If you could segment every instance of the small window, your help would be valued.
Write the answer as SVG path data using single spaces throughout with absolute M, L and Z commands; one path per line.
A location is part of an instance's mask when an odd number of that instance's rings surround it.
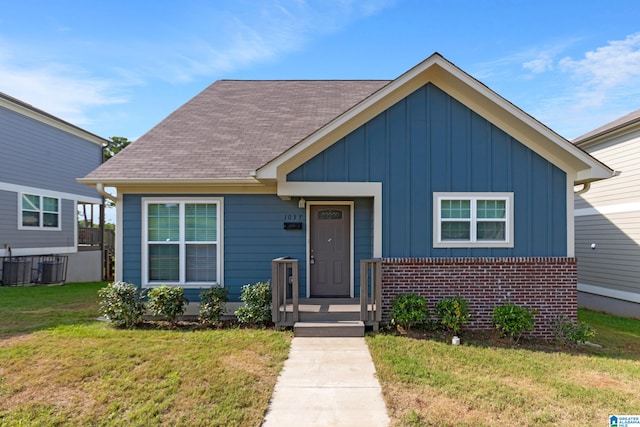
M 342 219 L 343 212 L 340 210 L 322 210 L 317 213 L 319 221 L 320 220 L 338 220 Z
M 21 211 L 20 228 L 56 229 L 60 229 L 60 200 L 56 198 L 23 193 L 21 196 Z
M 434 247 L 513 247 L 513 193 L 434 193 Z

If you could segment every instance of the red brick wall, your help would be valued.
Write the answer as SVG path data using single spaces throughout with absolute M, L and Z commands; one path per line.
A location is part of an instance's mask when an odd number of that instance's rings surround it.
M 391 258 L 382 260 L 382 295 L 383 323 L 388 323 L 392 299 L 400 294 L 412 292 L 425 296 L 433 315 L 435 305 L 440 299 L 459 295 L 469 301 L 470 320 L 465 328 L 471 330 L 481 330 L 492 329 L 491 320 L 491 313 L 494 307 L 508 301 L 518 305 L 536 309 L 534 336 L 548 338 L 553 338 L 553 322 L 558 314 L 564 314 L 574 321 L 577 321 L 577 266 L 575 258 L 552 257 L 520 258 Z

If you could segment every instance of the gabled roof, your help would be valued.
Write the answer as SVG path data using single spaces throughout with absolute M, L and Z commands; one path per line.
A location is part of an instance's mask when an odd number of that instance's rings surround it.
M 174 112 L 134 143 L 80 181 L 89 184 L 119 185 L 138 184 L 198 184 L 249 183 L 285 181 L 286 174 L 352 131 L 422 86 L 432 83 L 569 174 L 576 184 L 610 177 L 613 171 L 542 124 L 436 53 L 393 81 L 217 81 Z
M 32 105 L 11 96 L 0 91 L 0 106 L 29 117 L 72 134 L 101 146 L 109 142 L 108 140 L 101 137 L 63 120 L 43 110 L 37 108 Z
M 627 132 L 636 129 L 640 129 L 640 109 L 637 110 L 604 125 L 574 139 L 572 143 L 580 147 L 585 147 L 598 142 L 604 139 L 609 139 L 618 134 Z
M 546 159 L 568 173 L 576 185 L 611 177 L 613 173 L 611 169 L 538 121 L 435 52 L 424 61 L 408 71 L 348 111 L 337 117 L 328 124 L 262 167 L 257 172 L 257 178 L 264 181 L 275 180 L 282 183 L 288 173 L 329 146 L 340 136 L 344 136 L 425 84 L 432 83 L 448 94 Z
M 214 83 L 174 112 L 112 159 L 102 165 L 86 177 L 82 182 L 120 183 L 237 180 L 251 179 L 255 170 L 390 82 L 384 81 L 253 81 L 222 80 Z

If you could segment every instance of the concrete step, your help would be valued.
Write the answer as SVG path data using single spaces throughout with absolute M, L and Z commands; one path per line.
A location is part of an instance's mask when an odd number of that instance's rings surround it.
M 364 323 L 361 321 L 316 321 L 314 322 L 296 322 L 294 325 L 294 336 L 299 337 L 363 337 L 365 329 Z

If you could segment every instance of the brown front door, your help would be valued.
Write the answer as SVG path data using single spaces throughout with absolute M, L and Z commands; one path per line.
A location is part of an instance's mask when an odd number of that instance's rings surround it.
M 351 261 L 350 256 L 351 251 L 350 232 L 350 206 L 344 205 L 310 205 L 310 291 L 311 297 L 350 297 L 350 289 Z

